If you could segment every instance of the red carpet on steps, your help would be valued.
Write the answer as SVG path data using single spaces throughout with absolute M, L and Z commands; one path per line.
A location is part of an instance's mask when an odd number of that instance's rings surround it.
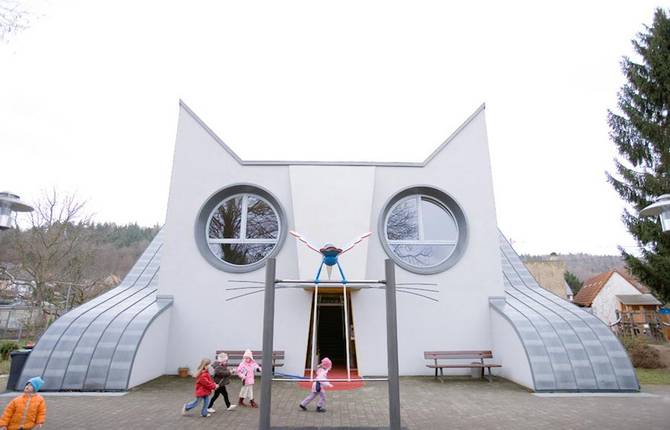
M 364 385 L 364 381 L 354 381 L 350 382 L 331 382 L 334 386 L 326 388 L 326 391 L 339 390 L 352 390 L 360 388 Z M 328 374 L 328 379 L 347 379 L 346 369 L 333 369 Z M 298 382 L 298 384 L 302 389 L 311 390 L 312 382 L 304 381 L 306 382 Z M 359 379 L 358 371 L 351 369 L 351 379 Z M 310 370 L 305 370 L 305 377 L 310 378 Z

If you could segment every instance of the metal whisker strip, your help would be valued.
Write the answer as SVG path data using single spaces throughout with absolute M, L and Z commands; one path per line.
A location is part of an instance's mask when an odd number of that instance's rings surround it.
M 264 282 L 260 281 L 246 280 L 228 280 L 228 282 L 245 283 L 251 283 L 264 285 Z
M 439 293 L 439 290 L 426 289 L 422 288 L 402 287 L 396 287 L 396 290 L 415 290 L 419 291 L 432 292 Z M 358 289 L 385 289 L 385 287 L 383 286 L 365 286 L 361 287 L 358 287 Z
M 260 290 L 250 292 L 226 299 L 226 301 L 229 301 L 246 296 L 259 293 L 264 292 L 264 289 L 260 289 Z
M 431 283 L 417 282 L 406 282 L 402 283 L 397 283 L 396 286 L 401 285 L 425 285 L 436 286 L 439 284 L 435 283 Z
M 410 294 L 428 299 L 437 302 L 440 300 L 408 290 L 412 290 L 430 292 L 439 292 L 439 290 L 433 290 L 420 288 L 402 287 L 397 287 L 396 290 L 402 293 Z M 226 291 L 255 289 L 256 291 L 249 292 L 226 299 L 226 301 L 229 301 L 258 293 L 263 292 L 264 287 L 235 287 L 231 288 L 227 288 Z M 275 289 L 300 289 L 305 287 L 302 285 L 286 285 L 282 286 L 276 286 Z M 361 286 L 360 289 L 384 289 L 384 286 Z
M 437 302 L 440 300 L 432 298 L 425 295 L 424 295 L 410 291 L 401 290 L 397 289 L 397 292 L 415 295 L 435 302 Z
M 433 292 L 438 293 L 439 291 L 440 290 L 428 289 L 424 288 L 408 287 L 397 287 L 397 289 L 414 290 L 420 291 Z
M 237 290 L 243 290 L 254 289 L 258 290 L 236 296 L 226 299 L 226 301 L 230 301 L 239 298 L 254 294 L 259 293 L 264 291 L 264 287 L 235 287 L 233 288 L 227 288 L 226 291 Z M 275 289 L 279 289 L 300 288 L 304 288 L 304 286 L 276 286 Z

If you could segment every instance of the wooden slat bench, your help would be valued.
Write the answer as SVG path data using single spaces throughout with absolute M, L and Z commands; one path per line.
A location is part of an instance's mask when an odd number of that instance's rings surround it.
M 246 351 L 221 350 L 217 350 L 216 353 L 217 355 L 222 352 L 225 352 L 229 356 L 228 365 L 231 366 L 237 366 L 242 362 L 244 353 Z M 273 374 L 276 367 L 280 367 L 284 365 L 283 362 L 278 362 L 284 360 L 285 356 L 285 351 L 273 351 L 272 356 L 272 368 Z M 262 366 L 262 351 L 252 351 L 253 358 L 258 364 Z
M 488 379 L 490 383 L 492 377 L 491 372 L 491 367 L 503 367 L 499 364 L 485 363 L 483 359 L 492 359 L 492 351 L 424 351 L 424 358 L 428 360 L 433 360 L 435 364 L 428 364 L 425 366 L 435 369 L 435 379 L 438 379 L 438 368 L 440 373 L 440 380 L 444 382 L 443 368 L 481 368 L 482 378 L 484 375 L 484 369 L 488 367 Z M 479 360 L 479 363 L 442 364 L 437 360 L 453 360 L 471 360 Z

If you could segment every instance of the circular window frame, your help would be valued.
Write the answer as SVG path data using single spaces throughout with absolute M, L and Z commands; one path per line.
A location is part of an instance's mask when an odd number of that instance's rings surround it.
M 383 206 L 383 210 L 378 220 L 378 233 L 380 242 L 386 254 L 400 267 L 412 273 L 423 275 L 429 275 L 443 272 L 454 266 L 461 258 L 465 252 L 467 246 L 469 233 L 468 230 L 468 225 L 465 214 L 456 200 L 445 192 L 439 189 L 429 186 L 419 185 L 406 188 L 398 192 L 388 199 Z M 404 261 L 394 253 L 389 244 L 386 234 L 386 227 L 387 219 L 392 209 L 402 200 L 415 195 L 425 196 L 434 200 L 444 207 L 454 217 L 458 231 L 458 237 L 456 245 L 451 254 L 443 261 L 433 266 L 421 267 L 412 265 Z
M 246 273 L 255 271 L 265 266 L 267 259 L 276 256 L 282 247 L 286 237 L 288 229 L 285 210 L 276 197 L 268 191 L 256 185 L 248 184 L 236 184 L 226 187 L 212 194 L 198 212 L 194 228 L 195 239 L 199 252 L 211 265 L 220 270 L 231 273 Z M 227 199 L 240 194 L 248 194 L 257 196 L 266 201 L 273 209 L 278 218 L 279 235 L 273 249 L 261 259 L 248 265 L 236 265 L 225 261 L 217 257 L 209 248 L 207 226 L 214 210 Z

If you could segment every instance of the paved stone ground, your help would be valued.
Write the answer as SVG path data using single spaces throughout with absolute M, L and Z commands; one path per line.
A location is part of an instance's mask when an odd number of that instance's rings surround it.
M 651 397 L 538 397 L 510 382 L 496 379 L 491 383 L 463 378 L 448 379 L 444 384 L 427 377 L 401 377 L 402 424 L 409 429 L 560 429 L 670 429 L 670 386 L 646 386 L 642 391 L 655 395 Z M 182 404 L 190 399 L 193 391 L 193 380 L 165 376 L 146 384 L 124 396 L 116 397 L 46 397 L 48 408 L 46 429 L 236 429 L 255 430 L 258 424 L 259 409 L 244 408 L 229 412 L 225 410 L 222 397 L 217 402 L 219 411 L 209 418 L 201 418 L 196 411 L 185 417 L 179 415 Z M 309 412 L 302 412 L 297 405 L 307 393 L 294 383 L 277 383 L 273 385 L 272 426 L 307 427 L 354 426 L 388 426 L 387 387 L 384 382 L 369 382 L 360 390 L 328 392 L 327 412 L 323 414 L 314 413 L 314 402 Z M 232 383 L 228 390 L 235 398 L 239 390 L 239 384 Z M 0 397 L 0 406 L 4 407 L 11 397 Z M 254 392 L 258 396 L 260 385 L 258 380 Z

